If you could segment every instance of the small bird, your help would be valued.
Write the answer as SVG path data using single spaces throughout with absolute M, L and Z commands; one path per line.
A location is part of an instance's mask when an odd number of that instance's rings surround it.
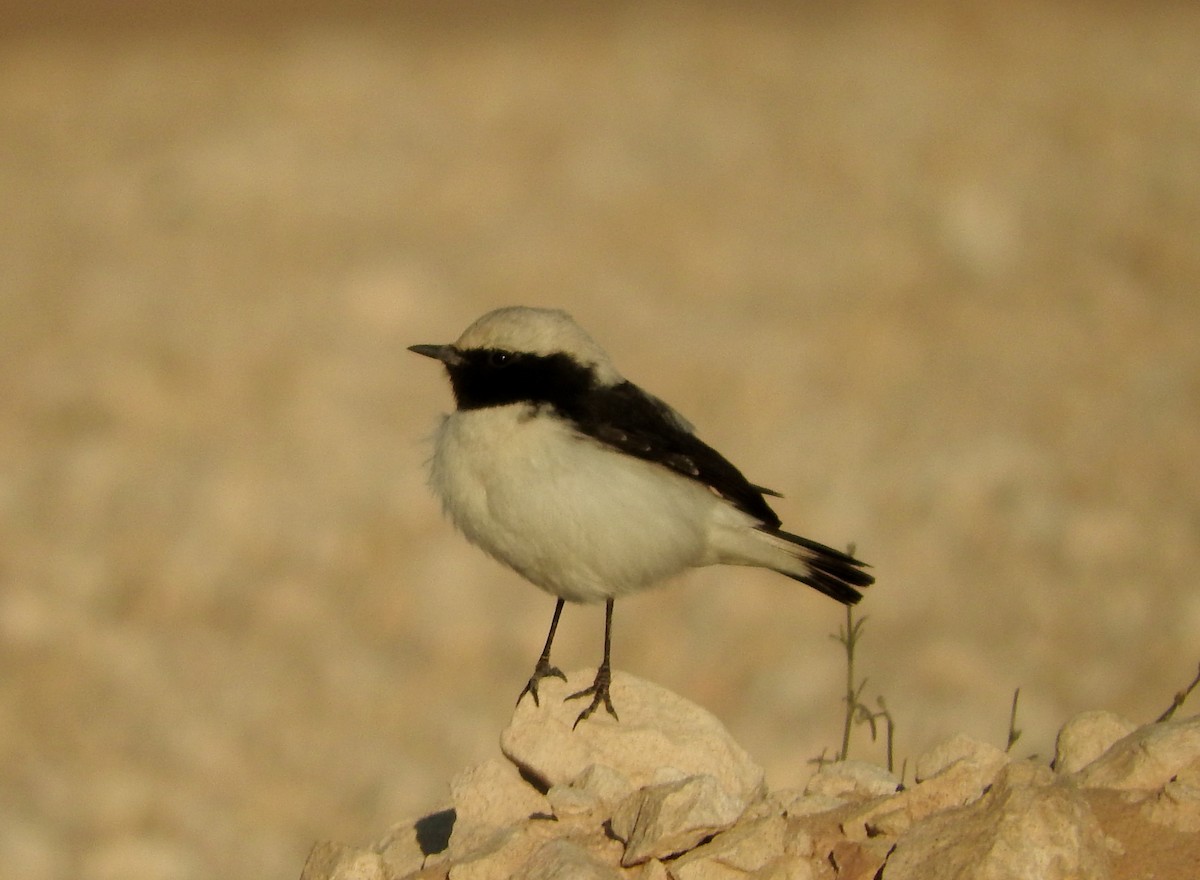
M 854 556 L 785 531 L 763 496 L 779 494 L 751 483 L 731 463 L 697 437 L 692 426 L 671 407 L 622 377 L 606 353 L 562 310 L 506 306 L 479 317 L 453 344 L 413 345 L 409 350 L 440 361 L 447 371 L 457 407 L 437 428 L 429 480 L 446 513 L 467 539 L 557 599 L 544 649 L 517 702 L 529 693 L 537 705 L 539 681 L 550 676 L 566 678 L 550 661 L 550 651 L 564 603 L 606 603 L 603 658 L 592 685 L 566 699 L 592 698 L 576 719 L 575 727 L 601 705 L 618 721 L 609 691 L 613 600 L 640 591 L 692 567 L 723 564 L 756 566 L 777 571 L 846 604 L 855 604 L 874 579 Z

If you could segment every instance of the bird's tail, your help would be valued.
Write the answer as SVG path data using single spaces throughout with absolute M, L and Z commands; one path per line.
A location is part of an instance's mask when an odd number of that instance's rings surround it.
M 860 590 L 874 584 L 875 578 L 864 570 L 868 565 L 851 555 L 803 537 L 780 530 L 762 528 L 761 532 L 773 539 L 772 543 L 785 552 L 791 565 L 773 565 L 774 570 L 806 584 L 844 604 L 851 605 L 857 603 L 862 597 Z

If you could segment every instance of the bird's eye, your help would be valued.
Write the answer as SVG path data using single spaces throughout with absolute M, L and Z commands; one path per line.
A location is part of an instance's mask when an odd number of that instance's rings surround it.
M 496 368 L 504 366 L 512 362 L 512 357 L 510 353 L 505 351 L 493 350 L 488 353 L 487 361 L 488 366 Z

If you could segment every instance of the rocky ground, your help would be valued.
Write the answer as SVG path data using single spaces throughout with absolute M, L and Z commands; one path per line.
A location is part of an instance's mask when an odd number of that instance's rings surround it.
M 540 708 L 524 700 L 500 739 L 503 755 L 458 773 L 450 787 L 451 803 L 414 821 L 398 823 L 375 847 L 359 849 L 332 842 L 315 846 L 300 880 L 385 880 L 450 878 L 454 880 L 599 880 L 626 877 L 641 880 L 1042 880 L 1191 880 L 1200 874 L 1200 716 L 1138 727 L 1109 712 L 1092 712 L 1076 717 L 1059 731 L 1053 762 L 1014 759 L 999 748 L 959 735 L 918 758 L 908 785 L 881 767 L 852 760 L 825 765 L 803 788 L 768 791 L 760 768 L 710 713 L 658 687 L 622 674 L 614 680 L 613 695 L 623 721 L 594 717 L 572 730 L 579 705 L 561 698 L 591 682 L 590 669 L 545 687 Z
M 898 764 L 958 735 L 1001 745 L 1019 686 L 1017 758 L 1048 762 L 1063 720 L 1103 707 L 1143 725 L 1157 716 L 1200 661 L 1200 344 L 1199 4 L 1186 2 L 665 3 L 206 2 L 0 3 L 0 880 L 169 880 L 295 878 L 314 839 L 361 844 L 444 798 L 447 779 L 491 755 L 544 637 L 553 602 L 472 549 L 445 523 L 423 482 L 428 437 L 450 396 L 435 365 L 404 350 L 411 343 L 448 341 L 484 310 L 511 303 L 565 307 L 611 352 L 622 372 L 672 403 L 755 481 L 782 492 L 777 508 L 789 528 L 835 546 L 854 542 L 879 579 L 860 608 L 867 618 L 856 660 L 867 706 L 882 696 L 895 719 Z M 710 710 L 763 768 L 772 791 L 802 784 L 840 740 L 844 670 L 839 606 L 770 573 L 710 568 L 616 607 L 614 664 Z M 564 669 L 599 661 L 603 611 L 568 608 L 555 654 Z M 858 730 L 850 755 L 879 764 L 883 748 Z

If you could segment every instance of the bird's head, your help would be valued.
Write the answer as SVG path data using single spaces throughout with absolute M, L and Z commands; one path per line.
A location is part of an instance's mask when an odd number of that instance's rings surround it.
M 410 346 L 411 351 L 441 361 L 447 368 L 459 409 L 471 409 L 522 402 L 559 405 L 592 388 L 616 385 L 624 381 L 605 352 L 565 311 L 517 306 L 493 310 L 477 320 L 452 344 Z

